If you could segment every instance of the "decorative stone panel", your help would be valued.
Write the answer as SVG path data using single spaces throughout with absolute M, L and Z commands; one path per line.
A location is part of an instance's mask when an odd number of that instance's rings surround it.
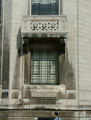
M 54 20 L 56 21 L 31 21 L 30 24 L 30 29 L 33 31 L 57 31 L 58 29 L 58 21 Z

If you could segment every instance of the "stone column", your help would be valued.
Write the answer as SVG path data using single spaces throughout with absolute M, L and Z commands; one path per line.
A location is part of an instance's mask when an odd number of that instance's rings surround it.
M 31 56 L 30 51 L 29 44 L 25 44 L 24 49 L 25 53 L 24 54 L 24 84 L 30 85 L 30 71 L 31 73 L 30 66 L 30 62 L 31 64 L 30 58 L 30 54 Z
M 63 44 L 64 40 L 60 40 L 60 44 L 59 57 L 59 84 L 65 84 L 65 77 L 66 69 L 65 58 L 65 46 L 63 47 L 64 42 Z M 63 48 L 64 50 L 62 50 Z

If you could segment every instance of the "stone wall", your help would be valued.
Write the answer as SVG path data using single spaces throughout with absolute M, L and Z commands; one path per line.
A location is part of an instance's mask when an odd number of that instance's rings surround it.
M 91 106 L 91 61 L 90 63 L 91 55 L 91 20 L 90 22 L 91 18 L 91 0 L 86 0 L 88 1 L 82 0 L 80 0 L 78 4 L 78 23 L 79 21 L 78 26 L 78 44 L 79 44 L 78 48 L 78 52 L 79 56 L 78 57 L 79 63 L 78 67 L 79 65 L 79 75 L 78 73 L 79 77 L 79 101 L 80 99 L 79 104 L 82 105 L 87 106 Z
M 2 53 L 3 57 L 2 55 L 3 59 L 3 60 L 2 75 L 2 88 L 5 89 L 9 89 L 9 66 L 10 60 L 9 62 L 10 58 L 9 60 L 10 50 L 10 40 L 11 26 L 11 12 L 12 8 L 11 10 L 12 4 L 11 0 L 6 0 L 8 1 L 3 0 L 2 5 L 3 3 L 3 11 L 4 13 L 2 17 L 3 17 L 2 24 L 3 28 L 2 26 L 3 30 L 2 34 L 3 38 L 3 44 Z
M 52 118 L 51 114 L 52 110 L 50 109 L 52 108 L 54 112 L 56 109 L 60 109 L 60 115 L 61 115 L 64 120 L 68 119 L 71 120 L 76 120 L 80 118 L 80 120 L 90 120 L 91 114 L 90 108 L 91 106 L 91 83 L 90 85 L 91 79 L 91 75 L 90 71 L 91 71 L 90 61 L 91 55 L 90 56 L 91 48 L 91 34 L 90 36 L 91 28 L 91 21 L 90 23 L 91 17 L 91 12 L 90 14 L 91 8 L 91 0 L 63 0 L 63 15 L 66 15 L 68 20 L 68 31 L 67 40 L 65 46 L 65 54 L 59 57 L 60 64 L 60 68 L 62 67 L 63 69 L 61 69 L 63 71 L 62 78 L 60 78 L 60 83 L 65 86 L 66 91 L 62 89 L 65 94 L 65 97 L 61 97 L 61 99 L 57 99 L 56 101 L 52 101 L 51 104 L 47 104 L 48 100 L 47 99 L 47 103 L 40 98 L 38 102 L 38 100 L 31 101 L 33 100 L 29 99 L 28 103 L 26 97 L 23 100 L 23 95 L 27 96 L 25 93 L 23 86 L 24 84 L 23 68 L 24 62 L 22 58 L 24 57 L 22 53 L 21 40 L 22 42 L 21 33 L 21 22 L 22 18 L 27 12 L 27 7 L 28 0 L 3 0 L 5 5 L 4 12 L 3 17 L 4 15 L 3 22 L 4 23 L 3 30 L 4 28 L 3 36 L 4 34 L 3 43 L 3 77 L 2 81 L 3 89 L 4 89 L 8 92 L 7 88 L 8 89 L 9 89 L 9 102 L 8 99 L 3 99 L 2 101 L 2 105 L 8 104 L 8 101 L 9 105 L 13 105 L 12 109 L 13 108 L 30 109 L 38 109 L 36 112 L 27 110 L 13 111 L 4 110 L 4 114 L 6 115 L 6 118 L 1 118 L 3 120 L 10 119 L 8 120 L 17 119 L 22 119 L 27 120 L 32 117 L 46 117 L 41 115 L 47 112 L 41 112 L 41 110 L 45 109 L 43 108 L 48 109 L 48 114 L 44 114 Z M 70 107 L 72 107 L 77 108 L 79 105 L 80 109 L 70 111 Z M 32 89 L 41 88 L 43 89 L 48 87 L 45 87 L 33 86 Z M 26 63 L 27 61 L 27 54 L 25 57 Z M 88 105 L 89 109 L 85 110 Z M 27 85 L 27 89 L 31 88 Z M 30 94 L 28 90 L 27 93 Z M 61 109 L 64 110 L 65 111 L 61 111 Z M 66 106 L 66 109 L 63 108 Z M 66 74 L 64 73 L 66 70 Z M 81 108 L 81 106 L 85 106 Z M 0 115 L 2 116 L 2 112 Z M 64 65 L 64 68 L 63 67 L 62 65 Z M 29 81 L 26 82 L 29 83 Z M 38 104 L 41 103 L 41 105 Z M 49 87 L 52 88 L 54 87 Z

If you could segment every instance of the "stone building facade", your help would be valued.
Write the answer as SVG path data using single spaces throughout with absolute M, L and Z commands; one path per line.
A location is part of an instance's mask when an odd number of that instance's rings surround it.
M 91 0 L 2 0 L 1 19 L 0 34 L 0 97 L 0 120 L 36 120 L 53 119 L 52 113 L 57 110 L 62 118 L 62 120 L 91 120 L 91 60 L 91 34 Z

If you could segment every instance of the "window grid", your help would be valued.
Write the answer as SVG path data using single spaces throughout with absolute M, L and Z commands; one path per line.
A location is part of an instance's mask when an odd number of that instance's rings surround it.
M 37 51 L 32 51 L 31 58 L 31 84 L 43 84 L 47 85 L 45 84 L 49 85 L 47 84 L 51 85 L 49 84 L 55 84 L 53 85 L 58 84 L 58 52 L 55 51 L 54 53 L 49 51 L 41 51 L 35 52 Z M 35 73 L 34 70 L 35 68 L 34 61 L 39 61 L 39 65 L 38 70 L 35 70 L 40 72 Z M 52 64 L 56 63 L 55 64 L 53 70 L 56 71 L 50 74 L 50 72 L 52 72 L 50 68 L 51 68 L 54 66 L 49 64 L 52 62 Z M 34 73 L 36 74 L 33 74 Z

